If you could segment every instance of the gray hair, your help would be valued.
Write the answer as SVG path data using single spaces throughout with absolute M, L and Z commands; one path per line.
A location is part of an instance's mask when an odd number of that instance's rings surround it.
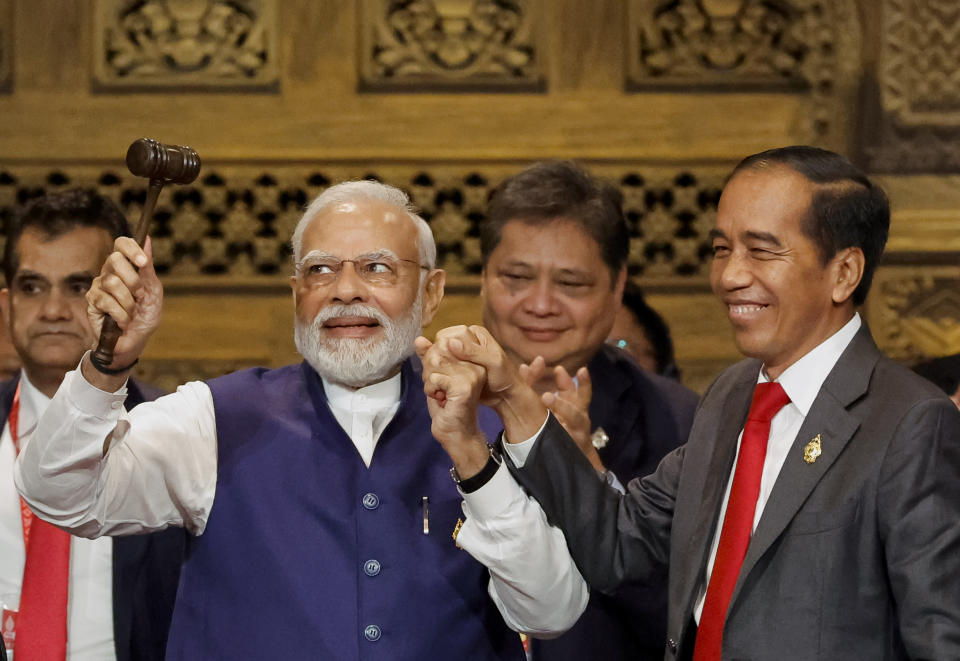
M 426 221 L 422 218 L 406 193 L 396 187 L 370 180 L 356 180 L 343 182 L 329 187 L 312 201 L 304 212 L 294 231 L 291 240 L 295 264 L 302 258 L 302 236 L 310 223 L 320 212 L 330 206 L 356 200 L 379 201 L 401 210 L 413 220 L 418 233 L 419 256 L 421 264 L 432 269 L 436 267 L 436 244 L 431 230 Z

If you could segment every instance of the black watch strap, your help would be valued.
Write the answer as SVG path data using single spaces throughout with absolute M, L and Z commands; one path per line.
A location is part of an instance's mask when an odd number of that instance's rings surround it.
M 139 362 L 139 358 L 136 359 L 131 363 L 125 366 L 118 368 L 111 368 L 107 365 L 103 364 L 97 357 L 95 352 L 90 352 L 90 363 L 96 370 L 104 374 L 111 375 L 118 375 L 128 371 Z
M 467 479 L 461 479 L 457 473 L 455 468 L 451 468 L 451 476 L 463 493 L 471 493 L 478 490 L 490 481 L 496 473 L 500 465 L 500 460 L 495 451 L 494 446 L 488 446 L 490 454 L 488 460 L 484 466 L 479 472 Z

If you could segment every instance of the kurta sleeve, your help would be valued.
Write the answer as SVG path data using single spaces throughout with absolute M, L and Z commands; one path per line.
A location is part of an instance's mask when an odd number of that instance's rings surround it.
M 123 406 L 127 388 L 111 394 L 97 389 L 84 379 L 79 369 L 68 373 L 18 459 L 14 476 L 18 491 L 38 516 L 76 535 L 93 538 L 106 534 L 121 535 L 160 530 L 170 526 L 181 526 L 195 534 L 202 534 L 213 502 L 217 473 L 217 446 L 213 400 L 208 386 L 200 382 L 187 383 L 174 393 L 139 405 L 128 413 Z

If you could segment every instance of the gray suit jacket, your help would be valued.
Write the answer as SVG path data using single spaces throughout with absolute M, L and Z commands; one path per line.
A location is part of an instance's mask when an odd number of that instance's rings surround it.
M 723 644 L 723 659 L 802 660 L 960 659 L 960 411 L 930 384 L 881 355 L 864 327 L 849 345 L 821 388 L 784 464 L 752 539 L 728 611 Z M 690 658 L 694 640 L 693 609 L 703 582 L 703 574 L 725 487 L 761 364 L 749 359 L 726 370 L 702 397 L 688 443 L 666 457 L 653 475 L 631 482 L 624 497 L 603 486 L 559 424 L 551 420 L 522 469 L 512 469 L 520 482 L 538 499 L 550 520 L 564 530 L 571 553 L 590 586 L 605 592 L 669 564 L 668 660 Z M 819 433 L 823 453 L 813 464 L 804 461 L 804 446 Z

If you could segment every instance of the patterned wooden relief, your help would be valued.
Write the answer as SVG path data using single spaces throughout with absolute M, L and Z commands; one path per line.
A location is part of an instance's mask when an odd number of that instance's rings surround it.
M 883 0 L 882 7 L 881 49 L 877 69 L 879 96 L 876 110 L 878 121 L 863 139 L 871 167 L 878 170 L 897 172 L 914 171 L 960 171 L 960 151 L 957 146 L 960 135 L 960 5 L 954 0 Z
M 13 13 L 12 0 L 0 0 L 0 91 L 5 91 L 9 89 L 11 85 L 12 73 L 12 62 L 13 50 L 12 45 Z
M 877 342 L 888 355 L 899 359 L 911 360 L 960 352 L 960 267 L 954 266 L 945 267 L 917 266 L 880 268 L 868 303 L 868 314 Z
M 542 86 L 542 49 L 538 47 L 535 14 L 540 0 L 364 0 L 361 24 L 361 85 L 368 89 L 451 89 L 502 88 L 531 90 Z
M 751 88 L 796 90 L 810 97 L 809 135 L 813 142 L 829 133 L 833 110 L 831 100 L 838 77 L 837 62 L 847 48 L 843 41 L 856 43 L 856 36 L 844 32 L 857 20 L 853 0 L 629 0 L 628 86 L 637 89 L 677 88 L 742 90 Z
M 504 177 L 521 169 L 521 164 L 437 166 L 428 165 L 388 165 L 373 171 L 360 166 L 333 164 L 314 169 L 297 166 L 277 166 L 268 171 L 252 166 L 221 166 L 207 163 L 199 181 L 190 186 L 169 186 L 162 193 L 153 222 L 154 252 L 159 272 L 177 275 L 262 275 L 289 272 L 289 239 L 306 203 L 332 183 L 348 179 L 375 178 L 406 189 L 429 222 L 436 237 L 441 264 L 452 274 L 477 274 L 481 266 L 478 232 L 490 190 Z M 654 278 L 704 275 L 710 252 L 708 233 L 713 224 L 720 189 L 729 166 L 664 167 L 598 164 L 592 172 L 620 184 L 632 233 L 630 274 Z M 17 205 L 46 191 L 76 186 L 93 186 L 117 201 L 132 221 L 137 220 L 145 197 L 145 182 L 118 168 L 79 166 L 57 169 L 23 166 L 0 168 L 0 219 L 7 220 Z
M 276 8 L 274 0 L 94 0 L 95 27 L 94 72 L 96 85 L 108 88 L 162 89 L 187 86 L 221 88 L 270 88 L 278 83 Z

